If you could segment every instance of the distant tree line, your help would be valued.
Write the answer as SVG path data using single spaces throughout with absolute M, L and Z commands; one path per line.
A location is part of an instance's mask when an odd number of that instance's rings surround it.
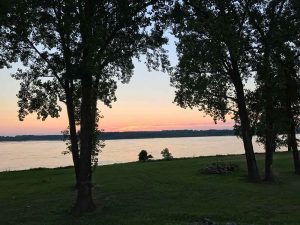
M 102 139 L 106 140 L 125 139 L 133 139 L 154 138 L 164 138 L 187 137 L 196 137 L 219 136 L 231 136 L 235 135 L 234 130 L 166 130 L 164 131 L 147 131 L 125 132 L 103 132 L 100 134 Z M 61 141 L 64 139 L 63 135 L 19 135 L 17 136 L 0 136 L 0 142 L 3 141 Z

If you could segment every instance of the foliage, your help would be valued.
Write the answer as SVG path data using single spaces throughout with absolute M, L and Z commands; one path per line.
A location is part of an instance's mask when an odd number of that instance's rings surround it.
M 98 165 L 98 161 L 99 153 L 101 153 L 103 148 L 105 147 L 105 142 L 102 138 L 102 136 L 103 130 L 99 130 L 98 127 L 98 123 L 97 121 L 95 128 L 94 134 L 94 138 L 93 142 L 94 144 L 91 155 L 92 155 L 92 160 L 91 160 L 93 169 L 96 169 Z M 72 153 L 71 147 L 71 142 L 70 138 L 69 129 L 67 129 L 61 132 L 63 136 L 63 141 L 65 142 L 66 146 L 66 150 L 61 153 L 64 154 L 64 155 Z M 97 120 L 98 122 L 101 117 L 100 114 L 98 112 L 97 116 Z M 79 133 L 76 135 L 78 136 L 81 134 Z M 78 148 L 80 154 L 80 147 L 79 149 Z
M 148 160 L 153 158 L 153 157 L 150 153 L 149 156 L 146 150 L 141 150 L 139 154 L 138 155 L 139 161 L 144 161 L 142 162 L 148 161 Z
M 98 125 L 100 118 L 102 118 L 103 117 L 99 114 L 101 113 L 97 111 L 96 119 L 95 128 L 93 139 L 93 144 L 91 156 L 92 156 L 92 165 L 94 169 L 96 169 L 98 165 L 98 157 L 100 152 L 101 154 L 102 149 L 105 147 L 105 143 L 103 139 L 102 138 L 102 134 L 103 130 L 100 130 L 98 127 L 100 126 Z
M 263 1 L 253 5 L 250 11 L 250 23 L 252 28 L 253 44 L 255 52 L 253 65 L 257 72 L 256 77 L 256 98 L 252 98 L 252 107 L 248 108 L 256 122 L 253 126 L 258 137 L 257 141 L 265 143 L 267 134 L 272 132 L 276 136 L 275 139 L 276 148 L 288 143 L 287 139 L 289 132 L 291 119 L 298 123 L 299 104 L 300 98 L 299 91 L 299 53 L 298 46 L 300 45 L 299 38 L 299 18 L 297 15 L 297 8 L 295 8 L 292 1 Z M 268 129 L 266 123 L 267 116 L 266 105 L 271 104 L 272 111 L 269 119 L 273 123 L 272 130 Z M 290 103 L 292 118 L 290 118 L 287 108 Z
M 175 6 L 173 12 L 173 31 L 175 35 L 179 40 L 176 47 L 178 52 L 179 62 L 174 72 L 171 77 L 171 81 L 176 90 L 175 102 L 182 107 L 196 107 L 200 110 L 213 117 L 214 121 L 220 120 L 225 121 L 225 115 L 231 112 L 236 112 L 237 107 L 236 102 L 236 93 L 230 73 L 233 58 L 240 68 L 242 78 L 246 80 L 250 76 L 249 65 L 249 38 L 246 33 L 247 29 L 246 20 L 243 20 L 245 12 L 244 7 L 247 1 L 216 1 L 201 1 L 195 2 L 187 1 Z
M 173 159 L 173 157 L 171 153 L 170 153 L 168 148 L 166 148 L 162 150 L 161 153 L 164 160 L 169 160 Z

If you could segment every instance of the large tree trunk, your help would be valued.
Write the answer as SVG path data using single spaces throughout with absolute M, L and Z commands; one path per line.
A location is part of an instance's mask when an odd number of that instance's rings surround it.
M 99 77 L 97 77 L 94 82 L 93 86 L 92 99 L 92 103 L 91 118 L 93 119 L 92 123 L 94 124 L 94 128 L 93 132 L 97 132 L 96 121 L 97 113 L 98 113 L 97 110 L 98 110 L 97 107 L 98 91 L 99 81 Z M 92 166 L 90 169 L 90 175 L 89 179 L 91 183 L 92 181 Z M 95 144 L 93 141 L 92 146 L 93 146 L 94 148 Z M 96 150 L 97 149 L 92 149 L 92 151 Z M 92 135 L 98 135 L 97 133 L 95 134 Z M 95 137 L 93 139 L 94 142 L 95 140 Z
M 75 212 L 79 213 L 83 213 L 95 210 L 95 205 L 92 198 L 91 170 L 91 155 L 93 140 L 93 134 L 95 125 L 93 115 L 93 89 L 93 83 L 91 75 L 86 75 L 81 79 L 82 85 L 82 91 L 81 114 L 81 118 L 80 147 L 80 160 L 79 169 L 80 167 L 79 176 L 79 186 L 78 190 L 77 201 L 75 205 Z
M 273 151 L 271 145 L 272 147 L 272 140 L 271 136 L 270 131 L 268 128 L 266 132 L 265 149 L 265 178 L 264 176 L 265 181 L 272 181 L 273 179 L 272 167 L 273 159 Z
M 268 130 L 266 134 L 265 153 L 265 175 L 264 180 L 267 181 L 273 181 L 273 174 L 272 170 L 273 158 L 273 154 L 275 150 L 275 141 L 273 133 L 272 135 L 272 130 L 268 129 L 266 130 Z
M 296 136 L 296 132 L 294 120 L 293 119 L 291 120 L 290 131 L 291 139 L 290 139 L 293 156 L 294 165 L 295 171 L 296 174 L 300 174 L 300 165 L 299 154 L 297 141 Z
M 296 174 L 300 174 L 300 165 L 299 154 L 296 136 L 296 131 L 295 122 L 293 116 L 292 107 L 292 103 L 290 91 L 290 83 L 291 81 L 288 73 L 286 73 L 286 111 L 288 119 L 288 128 L 289 126 L 288 133 L 288 146 L 291 150 L 293 154 L 294 167 L 295 171 Z
M 273 181 L 272 165 L 273 163 L 273 154 L 275 151 L 276 146 L 275 139 L 274 129 L 273 125 L 274 125 L 272 117 L 272 98 L 270 89 L 267 86 L 267 90 L 265 94 L 266 98 L 265 114 L 265 125 L 266 123 L 265 133 L 265 178 L 264 176 L 265 181 Z
M 274 130 L 274 126 L 273 111 L 274 110 L 273 103 L 273 99 L 272 94 L 273 96 L 272 85 L 272 75 L 270 71 L 269 52 L 270 47 L 267 45 L 265 52 L 264 57 L 263 69 L 260 74 L 264 85 L 263 94 L 265 101 L 264 105 L 265 111 L 265 127 L 264 131 L 265 141 L 265 178 L 264 176 L 265 181 L 273 181 L 273 174 L 272 170 L 273 158 L 273 153 L 275 152 L 276 146 L 276 135 Z
M 248 174 L 248 178 L 253 181 L 258 182 L 260 181 L 260 177 L 257 165 L 253 147 L 252 140 L 252 136 L 249 118 L 246 105 L 244 92 L 243 85 L 239 72 L 237 65 L 233 65 L 233 70 L 231 74 L 230 75 L 232 81 L 235 87 L 237 98 L 238 111 L 241 124 L 242 137 L 243 141 L 246 158 L 247 164 Z
M 70 137 L 71 145 L 71 150 L 74 167 L 75 171 L 76 181 L 75 187 L 78 188 L 79 184 L 79 155 L 78 140 L 76 128 L 75 113 L 75 111 L 73 99 L 73 81 L 67 81 L 65 89 L 66 91 L 66 103 L 68 116 L 69 124 Z
M 287 142 L 288 152 L 291 152 L 292 150 L 291 141 L 291 137 L 290 132 L 288 132 L 287 137 Z
M 81 76 L 81 88 L 82 94 L 80 116 L 80 141 L 79 184 L 77 199 L 75 206 L 75 212 L 79 213 L 83 213 L 95 210 L 95 205 L 92 198 L 92 191 L 91 174 L 92 170 L 91 166 L 91 156 L 93 145 L 93 138 L 95 127 L 95 116 L 93 97 L 93 79 L 92 74 L 93 62 L 92 53 L 96 50 L 91 47 L 93 32 L 93 18 L 94 12 L 93 1 L 90 0 L 78 1 L 80 20 L 80 30 L 82 37 L 83 53 L 81 67 L 82 71 Z

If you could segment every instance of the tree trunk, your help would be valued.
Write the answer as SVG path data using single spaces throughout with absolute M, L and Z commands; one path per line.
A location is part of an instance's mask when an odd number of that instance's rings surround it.
M 269 128 L 266 135 L 265 152 L 265 175 L 264 180 L 267 181 L 273 181 L 273 174 L 272 170 L 273 158 L 273 154 L 275 150 L 275 144 L 274 137 L 271 130 L 270 132 Z
M 289 146 L 291 150 L 293 155 L 293 159 L 295 172 L 296 174 L 300 174 L 300 164 L 298 148 L 296 136 L 296 129 L 294 120 L 291 107 L 291 101 L 287 88 L 286 97 L 286 107 L 288 118 L 289 123 L 288 126 L 289 127 L 288 134 L 288 146 Z
M 96 126 L 96 117 L 98 112 L 96 111 L 98 110 L 97 107 L 98 91 L 99 81 L 99 77 L 97 77 L 94 82 L 94 84 L 92 90 L 92 101 L 91 118 L 93 119 L 92 124 L 93 122 L 94 126 L 93 132 L 96 132 L 97 127 Z M 90 169 L 90 175 L 89 179 L 92 184 L 92 166 Z M 92 146 L 95 146 L 95 143 L 92 143 Z M 93 152 L 96 149 L 92 149 Z M 93 137 L 93 141 L 95 141 L 94 139 Z M 93 135 L 95 135 L 94 133 Z
M 73 96 L 73 85 L 74 84 L 70 83 L 74 81 L 68 81 L 65 88 L 66 94 L 66 103 L 68 116 L 69 124 L 70 137 L 71 145 L 71 150 L 74 167 L 75 171 L 76 181 L 75 188 L 78 188 L 79 184 L 79 155 L 78 140 L 76 128 L 75 113 L 74 104 L 72 94 Z
M 288 145 L 289 147 L 292 151 L 293 155 L 293 159 L 295 172 L 296 174 L 300 174 L 300 165 L 298 148 L 296 136 L 296 128 L 292 110 L 292 99 L 290 91 L 291 87 L 291 82 L 290 72 L 294 70 L 287 70 L 285 71 L 286 81 L 286 107 L 286 111 L 288 119 Z
M 230 76 L 235 87 L 237 98 L 238 111 L 241 124 L 242 136 L 244 147 L 246 157 L 248 173 L 248 178 L 253 181 L 258 182 L 260 181 L 260 177 L 257 165 L 253 147 L 252 140 L 252 135 L 251 131 L 249 118 L 246 106 L 245 97 L 243 88 L 243 84 L 241 79 L 237 65 L 233 65 L 233 70 Z
M 291 152 L 292 151 L 291 140 L 291 135 L 289 131 L 287 135 L 287 140 L 288 152 Z
M 93 60 L 92 53 L 96 50 L 91 47 L 91 43 L 93 39 L 93 18 L 94 12 L 93 1 L 88 0 L 78 2 L 80 18 L 80 30 L 82 41 L 82 47 L 83 47 L 81 68 L 83 72 L 81 74 L 81 96 L 82 94 L 80 113 L 80 141 L 79 184 L 77 199 L 75 206 L 75 212 L 82 213 L 92 211 L 96 208 L 92 198 L 91 170 L 92 172 L 91 163 L 91 156 L 93 145 L 93 138 L 95 127 L 95 121 L 93 109 L 93 79 L 92 75 L 93 65 Z
M 291 141 L 291 145 L 293 156 L 294 165 L 295 171 L 296 174 L 300 174 L 300 165 L 299 154 L 297 141 L 296 137 L 295 124 L 293 120 L 292 119 L 290 129 Z
M 75 205 L 75 212 L 79 213 L 83 213 L 95 210 L 95 205 L 92 198 L 92 193 L 91 174 L 91 154 L 92 148 L 94 127 L 95 127 L 92 110 L 93 106 L 93 94 L 92 76 L 87 74 L 81 79 L 82 85 L 82 91 L 81 114 L 81 118 L 80 147 L 80 160 L 79 169 L 80 167 L 79 176 L 79 186 L 78 190 L 77 201 Z
M 267 181 L 273 181 L 272 165 L 273 159 L 273 152 L 271 148 L 271 141 L 270 134 L 267 133 L 266 135 L 265 146 L 265 175 L 264 180 Z
M 267 100 L 266 105 L 266 118 L 265 123 L 266 121 L 265 138 L 266 138 L 265 143 L 265 178 L 264 176 L 265 181 L 273 181 L 272 165 L 273 163 L 273 154 L 275 150 L 276 147 L 275 138 L 273 127 L 272 112 L 272 106 L 271 97 L 273 96 L 267 96 L 266 99 Z

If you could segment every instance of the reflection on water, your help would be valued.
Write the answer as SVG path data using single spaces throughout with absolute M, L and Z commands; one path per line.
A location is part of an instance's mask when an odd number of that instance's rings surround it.
M 231 136 L 227 137 L 205 137 L 171 138 L 145 139 L 110 140 L 106 141 L 106 146 L 103 151 L 99 156 L 99 164 L 102 165 L 117 163 L 136 161 L 138 153 L 143 149 L 147 150 L 156 160 L 161 158 L 161 150 L 167 147 L 174 157 L 192 157 L 214 155 L 239 154 L 244 153 L 241 139 Z M 62 152 L 65 148 L 65 144 L 60 141 L 31 141 L 27 142 L 0 142 L 0 171 L 11 170 L 17 170 L 41 167 L 53 168 L 55 167 L 72 165 L 72 163 L 70 155 L 63 155 Z M 254 147 L 256 152 L 263 152 L 263 147 L 254 142 Z M 287 150 L 283 148 L 282 150 Z

